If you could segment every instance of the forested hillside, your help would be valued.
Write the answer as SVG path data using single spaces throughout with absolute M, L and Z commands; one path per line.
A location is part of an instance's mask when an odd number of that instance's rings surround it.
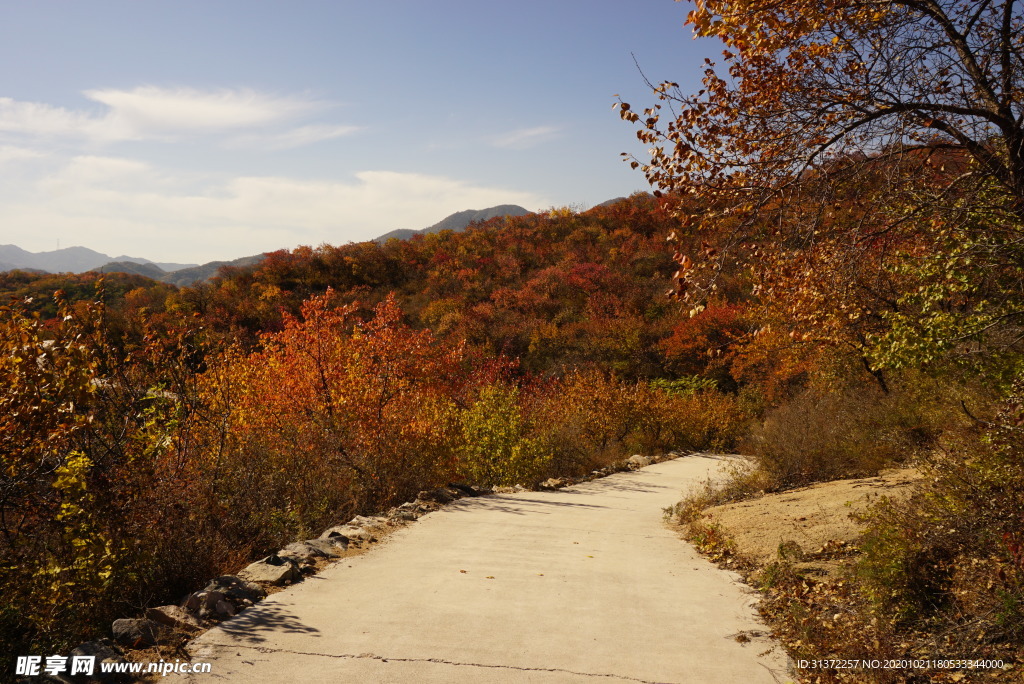
M 0 648 L 9 653 L 55 649 L 101 631 L 106 620 L 158 602 L 175 601 L 196 583 L 351 514 L 381 511 L 426 488 L 450 482 L 532 485 L 550 476 L 582 474 L 635 452 L 735 448 L 753 463 L 726 486 L 682 507 L 694 540 L 728 546 L 700 521 L 702 506 L 910 464 L 927 474 L 910 500 L 876 505 L 842 581 L 798 573 L 784 559 L 755 578 L 770 594 L 777 627 L 797 659 L 998 658 L 1019 666 L 1024 636 L 1024 461 L 1021 453 L 1024 268 L 1024 22 L 1019 3 L 944 1 L 699 3 L 688 21 L 700 35 L 724 41 L 723 65 L 705 64 L 704 89 L 691 95 L 670 81 L 652 86 L 654 103 L 639 112 L 619 101 L 618 112 L 651 148 L 649 158 L 629 158 L 656 189 L 607 206 L 492 219 L 467 228 L 376 242 L 276 251 L 256 265 L 224 268 L 211 282 L 181 288 L 126 274 L 58 276 L 11 272 L 0 281 L 7 305 L 0 320 L 0 441 L 5 466 L 0 494 L 4 579 Z M 825 669 L 803 674 L 831 681 L 958 681 L 999 675 L 966 668 L 923 673 L 910 666 L 890 671 Z
M 3 504 L 10 610 L 4 613 L 4 633 L 12 648 L 51 647 L 103 630 L 104 621 L 153 601 L 174 601 L 197 582 L 348 515 L 378 511 L 408 499 L 421 489 L 453 481 L 529 485 L 553 475 L 579 475 L 635 452 L 732 447 L 748 409 L 725 362 L 731 344 L 750 331 L 741 295 L 693 320 L 663 295 L 673 264 L 664 239 L 674 220 L 655 197 L 639 195 L 610 207 L 495 219 L 460 233 L 444 232 L 411 239 L 277 251 L 254 267 L 226 268 L 211 282 L 184 289 L 125 274 L 58 276 L 13 272 L 5 275 L 3 426 L 6 471 Z

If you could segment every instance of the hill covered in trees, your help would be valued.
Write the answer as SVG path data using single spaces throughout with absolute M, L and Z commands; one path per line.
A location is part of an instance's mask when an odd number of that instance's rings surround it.
M 847 575 L 836 582 L 796 570 L 785 555 L 754 577 L 770 594 L 777 627 L 798 659 L 1001 658 L 1019 667 L 1024 607 L 1023 329 L 1024 137 L 1021 110 L 1024 22 L 1018 2 L 896 1 L 883 6 L 852 0 L 780 4 L 754 1 L 739 11 L 730 2 L 701 2 L 688 19 L 698 33 L 724 41 L 724 70 L 706 63 L 703 90 L 690 95 L 671 82 L 652 85 L 654 104 L 639 111 L 620 101 L 619 113 L 651 147 L 650 158 L 630 159 L 657 191 L 591 209 L 491 218 L 459 232 L 444 230 L 396 240 L 276 251 L 254 264 L 223 267 L 211 281 L 181 288 L 135 275 L 6 274 L 0 285 L 11 301 L 0 319 L 0 444 L 5 462 L 0 498 L 5 583 L 0 629 L 6 653 L 57 648 L 131 608 L 175 599 L 201 580 L 344 516 L 387 508 L 421 489 L 452 481 L 531 484 L 551 475 L 579 474 L 633 452 L 675 449 L 740 449 L 753 465 L 727 485 L 680 508 L 695 541 L 723 553 L 729 542 L 701 522 L 701 506 L 912 463 L 927 474 L 909 500 L 876 505 L 858 548 L 819 550 L 847 561 Z M 917 672 L 909 665 L 898 670 L 815 670 L 822 681 L 917 681 L 997 675 L 979 671 Z

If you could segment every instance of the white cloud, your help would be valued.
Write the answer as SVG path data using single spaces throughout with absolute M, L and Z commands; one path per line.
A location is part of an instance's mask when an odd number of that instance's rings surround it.
M 17 162 L 34 159 L 39 159 L 46 156 L 42 152 L 27 148 L 15 146 L 0 145 L 0 165 L 4 165 Z
M 370 239 L 396 228 L 423 228 L 456 211 L 512 203 L 535 209 L 552 204 L 546 198 L 530 193 L 483 186 L 445 177 L 388 171 L 364 171 L 348 182 L 260 176 L 208 179 L 170 175 L 142 162 L 111 157 L 84 156 L 75 158 L 58 171 L 36 181 L 32 193 L 0 193 L 0 224 L 5 226 L 5 240 L 31 250 L 51 249 L 58 237 L 63 245 L 80 244 L 112 254 L 129 254 L 159 260 L 194 262 L 231 258 L 305 244 L 335 244 Z
M 338 138 L 357 132 L 360 128 L 356 126 L 338 125 L 306 125 L 283 132 L 260 135 L 253 135 L 237 136 L 227 141 L 228 147 L 268 150 L 281 150 L 294 148 Z
M 202 91 L 189 88 L 160 88 L 153 86 L 143 86 L 130 90 L 102 89 L 83 92 L 89 100 L 102 106 L 102 112 L 58 107 L 43 103 L 18 101 L 10 98 L 0 98 L 0 131 L 38 138 L 72 138 L 94 143 L 107 143 L 130 140 L 175 140 L 204 135 L 259 131 L 273 139 L 280 138 L 277 146 L 295 146 L 348 133 L 353 128 L 337 125 L 306 125 L 281 131 L 281 127 L 314 115 L 328 108 L 328 103 L 300 95 L 284 96 L 272 95 L 249 89 L 226 89 L 214 91 Z
M 496 136 L 491 140 L 491 144 L 496 147 L 515 149 L 526 149 L 547 141 L 555 137 L 561 128 L 550 126 L 540 126 L 538 127 L 518 129 Z
M 108 106 L 110 110 L 106 118 L 127 130 L 143 135 L 173 134 L 192 131 L 208 132 L 265 126 L 290 120 L 317 108 L 317 103 L 304 98 L 271 96 L 247 89 L 227 90 L 204 92 L 186 88 L 164 89 L 145 85 L 130 91 L 118 90 L 91 90 L 83 93 L 90 99 Z
M 149 164 L 137 160 L 113 157 L 93 156 L 79 156 L 73 158 L 55 175 L 43 182 L 53 182 L 68 183 L 72 185 L 90 185 L 131 178 L 136 178 L 141 174 L 148 174 L 152 168 Z
M 0 132 L 5 132 L 38 136 L 66 136 L 70 135 L 92 137 L 98 134 L 103 125 L 103 121 L 84 112 L 77 112 L 41 103 L 23 102 L 4 97 L 0 99 Z

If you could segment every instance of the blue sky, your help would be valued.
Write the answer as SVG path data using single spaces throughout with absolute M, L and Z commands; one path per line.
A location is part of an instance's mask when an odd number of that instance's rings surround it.
M 669 0 L 350 1 L 168 0 L 30 2 L 2 0 L 0 11 L 0 241 L 38 252 L 78 244 L 114 255 L 126 254 L 161 261 L 202 262 L 297 246 L 365 240 L 396 228 L 423 228 L 456 211 L 513 202 L 534 211 L 566 205 L 582 208 L 647 187 L 643 176 L 619 160 L 620 151 L 640 152 L 634 130 L 611 109 L 617 93 L 636 107 L 653 103 L 630 53 L 653 81 L 669 79 L 697 88 L 703 58 L 719 53 L 715 43 L 694 40 L 683 24 L 690 5 Z

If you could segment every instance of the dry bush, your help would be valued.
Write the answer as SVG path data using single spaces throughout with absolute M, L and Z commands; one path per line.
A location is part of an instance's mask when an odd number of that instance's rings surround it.
M 893 390 L 885 394 L 874 384 L 833 391 L 810 389 L 768 413 L 762 425 L 755 428 L 742 444 L 742 452 L 751 454 L 758 467 L 771 482 L 770 489 L 805 485 L 813 482 L 872 475 L 887 467 L 907 463 L 936 447 L 944 435 L 971 422 L 960 405 L 961 400 L 979 404 L 988 401 L 984 391 L 912 376 L 893 383 Z
M 749 421 L 749 417 L 734 396 L 711 390 L 705 390 L 682 396 L 654 396 L 652 403 L 657 408 L 653 413 L 659 423 L 661 442 L 652 445 L 652 450 L 669 449 L 724 452 L 733 450 Z
M 925 622 L 941 626 L 941 630 L 962 651 L 980 653 L 1002 645 L 1024 648 L 1024 508 L 1024 446 L 1019 422 L 1021 396 L 1013 396 L 1001 413 L 981 434 L 960 433 L 957 445 L 936 453 L 921 464 L 928 476 L 921 491 L 908 502 L 890 502 L 875 509 L 868 519 L 869 526 L 862 545 L 864 554 L 857 567 L 858 580 L 875 613 L 899 628 L 915 629 Z
M 785 573 L 767 589 L 762 608 L 795 659 L 833 658 L 907 661 L 945 659 L 1002 661 L 1006 666 L 1020 668 L 1024 659 L 1024 512 L 1024 456 L 1016 426 L 1005 432 L 1004 427 L 993 427 L 984 438 L 965 439 L 956 450 L 938 453 L 921 465 L 928 474 L 913 497 L 900 501 L 882 500 L 865 518 L 867 528 L 842 577 L 825 580 Z M 1004 681 L 1011 674 L 998 669 L 948 669 L 906 666 L 889 669 L 807 670 L 802 674 L 822 682 L 863 682 Z
M 581 474 L 609 464 L 635 453 L 661 453 L 673 450 L 693 451 L 727 449 L 734 444 L 746 419 L 732 396 L 709 390 L 681 393 L 643 382 L 629 383 L 595 370 L 574 372 L 534 390 L 527 399 L 528 410 L 534 415 L 538 441 L 551 455 L 549 470 L 552 474 L 568 475 Z

